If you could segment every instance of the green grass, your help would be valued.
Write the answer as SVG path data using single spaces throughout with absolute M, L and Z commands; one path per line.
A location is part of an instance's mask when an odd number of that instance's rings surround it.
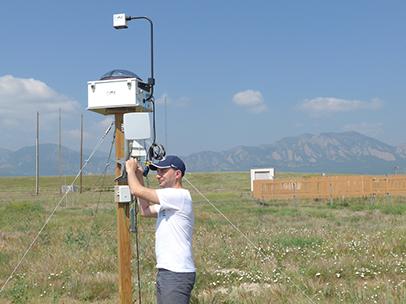
M 251 198 L 249 173 L 233 172 L 229 173 L 190 173 L 186 176 L 206 197 L 199 196 L 185 180 L 184 187 L 190 189 L 194 200 L 195 219 L 194 252 L 197 269 L 197 280 L 193 293 L 193 303 L 406 303 L 406 199 L 401 197 L 362 198 L 313 201 L 309 200 L 271 201 L 261 202 Z M 31 178 L 0 178 L 0 289 L 56 205 L 60 206 L 0 296 L 0 303 L 118 303 L 118 274 L 116 220 L 116 210 L 113 200 L 113 177 L 106 178 L 103 186 L 101 176 L 85 176 L 84 181 L 84 194 L 72 193 L 63 200 L 59 190 L 60 184 L 69 184 L 72 178 L 42 177 L 40 181 L 40 195 L 34 195 L 35 180 Z M 155 303 L 154 220 L 139 218 L 140 260 L 143 303 Z M 137 297 L 135 253 L 133 261 L 134 301 Z M 156 188 L 156 181 L 151 173 L 149 183 Z M 209 204 L 214 204 L 221 214 Z M 286 177 L 295 175 L 287 172 Z M 229 221 L 239 229 L 234 229 Z

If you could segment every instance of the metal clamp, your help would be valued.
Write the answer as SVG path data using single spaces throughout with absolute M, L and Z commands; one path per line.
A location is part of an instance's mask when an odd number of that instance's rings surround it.
M 127 183 L 127 172 L 125 168 L 125 165 L 126 159 L 122 158 L 117 160 L 116 159 L 116 164 L 119 164 L 121 172 L 120 171 L 120 176 L 116 177 L 114 180 L 114 181 L 122 183 Z

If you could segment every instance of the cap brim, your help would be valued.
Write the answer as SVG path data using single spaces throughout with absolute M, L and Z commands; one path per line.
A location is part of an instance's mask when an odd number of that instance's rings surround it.
M 156 171 L 158 169 L 162 169 L 171 168 L 171 166 L 169 165 L 163 166 L 159 166 L 155 164 L 150 164 L 149 167 L 151 170 Z

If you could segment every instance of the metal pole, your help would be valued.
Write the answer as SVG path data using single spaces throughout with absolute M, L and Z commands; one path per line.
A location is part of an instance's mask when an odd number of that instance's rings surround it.
M 82 180 L 83 170 L 82 172 L 83 164 L 83 114 L 81 114 L 81 128 L 80 145 L 80 183 L 79 181 L 80 187 L 80 193 L 82 193 Z
M 139 16 L 133 17 L 134 16 L 129 16 L 127 20 L 132 20 L 143 19 L 148 21 L 150 25 L 150 78 L 148 79 L 148 83 L 151 87 L 150 92 L 150 94 L 146 100 L 150 100 L 153 96 L 154 90 L 155 81 L 154 76 L 154 62 L 153 43 L 153 23 L 151 19 L 147 17 L 143 16 Z
M 40 194 L 39 193 L 39 112 L 37 112 L 37 118 L 36 135 L 36 195 Z
M 61 136 L 61 109 L 59 109 L 59 132 L 58 137 L 59 141 L 58 146 L 58 163 L 59 179 L 61 183 L 62 179 L 61 181 L 62 176 L 62 167 L 61 163 L 62 159 L 61 144 L 62 141 Z
M 165 127 L 165 146 L 168 150 L 167 139 L 167 132 L 168 134 L 167 129 L 167 98 L 168 97 L 164 96 L 165 111 L 164 115 L 165 121 L 164 125 Z

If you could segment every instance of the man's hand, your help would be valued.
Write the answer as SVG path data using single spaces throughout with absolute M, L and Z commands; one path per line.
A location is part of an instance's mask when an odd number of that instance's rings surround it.
M 127 173 L 133 172 L 137 175 L 143 174 L 143 170 L 141 166 L 138 162 L 136 158 L 131 158 L 127 160 L 125 165 Z
M 129 158 L 126 162 L 125 167 L 126 165 L 126 170 L 129 174 L 129 172 L 134 172 L 138 167 L 138 161 L 134 158 Z
M 156 214 L 156 210 L 150 210 L 150 205 L 155 204 L 159 204 L 159 199 L 157 195 L 155 190 L 148 188 L 144 186 L 143 175 L 143 170 L 136 159 L 132 158 L 126 161 L 125 165 L 128 177 L 128 184 L 130 188 L 131 193 L 136 196 L 140 199 L 141 205 L 145 209 L 149 209 L 143 211 L 145 216 L 153 216 Z

